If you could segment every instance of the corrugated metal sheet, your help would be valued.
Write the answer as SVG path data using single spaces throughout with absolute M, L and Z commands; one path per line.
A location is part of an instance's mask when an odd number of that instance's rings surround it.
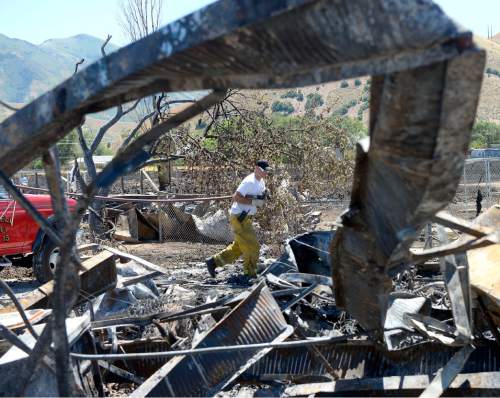
M 255 355 L 258 350 L 250 351 L 205 354 L 197 356 L 175 357 L 167 363 L 133 393 L 132 397 L 151 396 L 203 396 L 212 395 L 217 391 L 217 387 L 221 385 L 226 381 L 251 358 Z M 249 296 L 236 307 L 208 332 L 207 336 L 194 347 L 199 348 L 233 345 L 241 345 L 264 342 L 270 342 L 274 340 L 287 329 L 287 324 L 278 305 L 272 296 L 266 285 L 262 282 L 252 290 Z
M 164 365 L 166 359 L 157 357 L 159 358 L 151 358 L 138 360 L 128 361 L 126 363 L 118 362 L 114 365 L 127 369 L 137 375 L 145 378 L 151 376 L 156 371 Z M 170 346 L 166 341 L 139 341 L 131 344 L 127 344 L 124 348 L 125 353 L 135 353 L 160 352 L 169 350 Z
M 457 347 L 448 347 L 435 343 L 427 343 L 415 346 L 396 353 L 385 352 L 373 344 L 341 344 L 318 346 L 317 347 L 330 363 L 334 369 L 338 370 L 342 378 L 366 378 L 426 374 L 433 374 L 447 363 L 456 351 Z M 290 349 L 276 349 L 250 368 L 242 377 L 252 380 L 277 376 L 281 378 L 295 379 L 306 376 L 326 376 L 327 372 L 321 362 L 317 360 L 311 352 L 305 348 L 292 348 Z M 466 373 L 500 371 L 500 351 L 494 346 L 479 346 L 470 356 L 462 371 Z

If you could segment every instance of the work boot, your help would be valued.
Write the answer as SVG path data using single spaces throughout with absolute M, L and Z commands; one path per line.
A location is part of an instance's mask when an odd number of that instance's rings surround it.
M 208 271 L 211 277 L 214 278 L 216 277 L 216 273 L 215 271 L 216 265 L 215 261 L 213 257 L 211 257 L 205 260 L 207 268 Z

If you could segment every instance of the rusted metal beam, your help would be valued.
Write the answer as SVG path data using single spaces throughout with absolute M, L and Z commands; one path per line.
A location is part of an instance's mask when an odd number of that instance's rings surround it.
M 337 304 L 348 311 L 367 330 L 382 330 L 387 309 L 388 296 L 392 288 L 392 278 L 410 258 L 409 248 L 425 224 L 453 198 L 460 178 L 476 110 L 483 73 L 485 54 L 471 46 L 460 55 L 449 61 L 377 77 L 372 85 L 372 108 L 369 139 L 359 144 L 350 209 L 343 217 L 342 226 L 337 231 L 331 248 L 333 277 Z M 459 92 L 467 94 L 459 99 Z
M 472 317 L 471 291 L 469 277 L 469 272 L 467 259 L 463 252 L 456 255 L 450 255 L 440 258 L 440 264 L 441 270 L 448 293 L 457 334 L 457 339 L 463 343 L 471 341 L 473 332 Z M 441 243 L 448 243 L 448 236 L 443 226 L 438 226 L 438 234 Z
M 447 227 L 456 229 L 462 232 L 475 237 L 480 238 L 486 236 L 494 231 L 492 228 L 482 227 L 466 220 L 456 217 L 444 211 L 439 211 L 434 217 L 434 221 L 442 225 Z
M 469 265 L 469 276 L 472 290 L 481 297 L 481 301 L 491 317 L 497 328 L 500 327 L 500 273 L 498 268 L 500 263 L 500 245 L 497 241 L 497 244 L 473 250 L 467 251 L 467 258 Z M 474 220 L 474 224 L 481 227 L 492 228 L 500 232 L 500 205 L 495 205 L 483 213 Z

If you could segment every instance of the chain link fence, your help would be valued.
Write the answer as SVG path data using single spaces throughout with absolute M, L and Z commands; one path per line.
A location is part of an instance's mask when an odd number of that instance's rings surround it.
M 172 196 L 163 193 L 154 199 L 150 199 L 146 202 L 140 198 L 132 198 L 133 202 L 108 202 L 104 211 L 106 219 L 113 225 L 113 235 L 116 240 L 135 243 L 142 242 L 170 242 L 215 243 L 224 244 L 232 241 L 232 234 L 228 224 L 227 206 L 229 201 L 223 198 L 215 200 L 201 197 L 186 198 L 181 195 Z M 118 200 L 122 198 L 114 198 Z
M 468 219 L 474 218 L 479 210 L 483 211 L 494 205 L 499 204 L 500 200 L 500 158 L 472 158 L 466 160 L 461 181 L 460 182 L 455 197 L 446 210 L 456 216 Z
M 107 201 L 102 215 L 109 223 L 115 239 L 127 242 L 158 242 L 168 244 L 172 242 L 211 244 L 228 244 L 233 238 L 229 222 L 230 199 L 222 196 L 233 192 L 218 192 L 208 179 L 213 177 L 202 169 L 179 167 L 169 169 L 168 190 L 159 192 L 158 172 L 153 169 L 138 171 L 125 176 L 114 183 L 110 192 L 114 197 L 113 201 Z M 349 193 L 331 190 L 323 197 L 314 197 L 301 187 L 301 171 L 287 168 L 281 171 L 286 180 L 272 189 L 278 192 L 286 191 L 285 201 L 293 201 L 293 213 L 284 217 L 277 208 L 260 210 L 261 216 L 256 219 L 256 228 L 260 241 L 268 245 L 279 244 L 285 239 L 304 232 L 314 230 L 332 230 L 339 215 L 349 206 Z M 446 210 L 457 216 L 468 219 L 475 218 L 479 206 L 484 210 L 500 201 L 500 158 L 467 159 L 455 197 Z M 46 188 L 44 171 L 24 170 L 14 176 L 14 181 L 23 185 Z M 232 173 L 220 177 L 231 182 L 235 190 L 243 175 Z M 73 189 L 68 182 L 68 190 Z M 274 201 L 284 199 L 280 197 Z

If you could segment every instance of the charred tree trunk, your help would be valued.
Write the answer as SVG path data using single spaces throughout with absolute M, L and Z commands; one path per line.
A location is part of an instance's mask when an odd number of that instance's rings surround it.
M 160 163 L 157 168 L 158 169 L 158 173 L 159 191 L 165 191 L 171 184 L 171 160 L 165 163 Z M 161 154 L 165 156 L 169 160 L 171 156 L 174 151 L 172 139 L 169 137 L 165 137 L 162 141 L 160 145 L 159 144 Z
M 158 171 L 158 175 L 159 189 L 161 191 L 166 191 L 170 184 L 170 174 L 169 172 L 170 162 L 166 163 L 162 163 L 157 166 Z
M 104 221 L 103 215 L 102 213 L 105 206 L 105 202 L 100 200 L 93 200 L 90 205 L 91 210 L 89 214 L 89 228 L 92 233 L 95 237 L 101 238 L 105 238 L 107 233 L 109 230 L 108 225 Z M 110 191 L 109 187 L 98 191 L 97 196 L 108 196 Z

